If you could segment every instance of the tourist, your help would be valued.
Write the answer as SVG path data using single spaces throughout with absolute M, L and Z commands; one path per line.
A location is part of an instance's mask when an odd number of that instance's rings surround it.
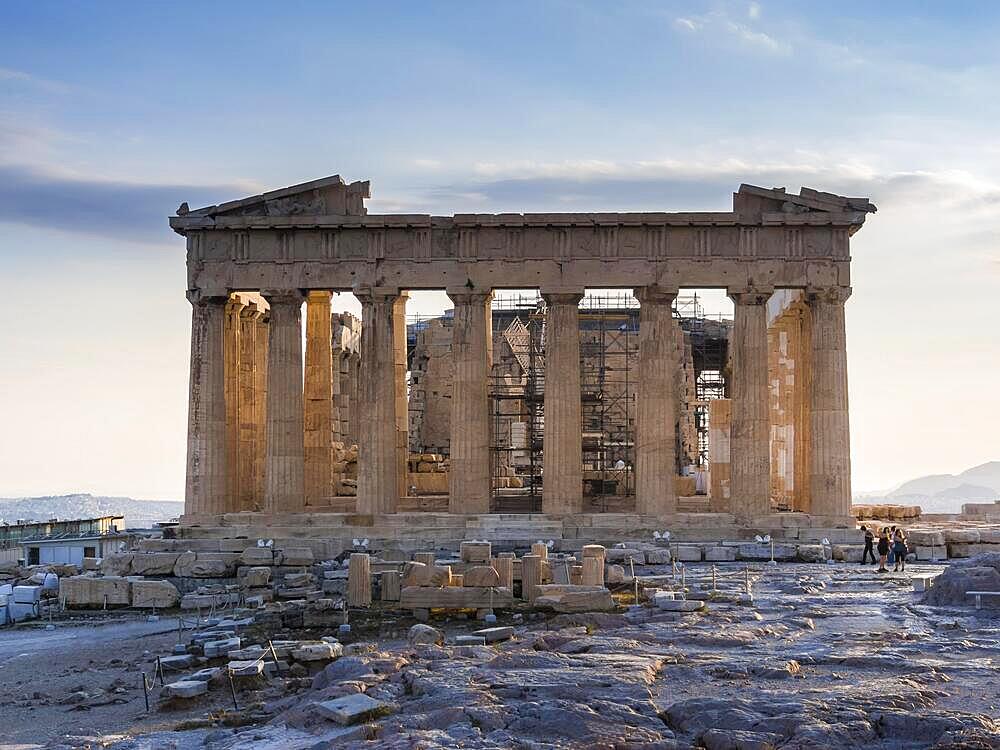
M 888 572 L 886 566 L 887 556 L 890 550 L 890 539 L 888 533 L 888 529 L 882 528 L 877 545 L 877 549 L 880 557 L 878 572 Z
M 861 564 L 863 565 L 867 563 L 868 557 L 870 554 L 872 564 L 876 563 L 874 551 L 874 532 L 865 525 L 860 528 L 864 531 L 864 541 L 865 545 Z
M 904 532 L 901 528 L 897 528 L 892 538 L 892 550 L 894 555 L 895 563 L 894 572 L 905 572 L 905 559 L 908 551 Z
M 895 564 L 895 559 L 894 544 L 897 527 L 894 525 L 888 529 L 888 534 L 890 546 L 887 560 L 889 564 Z

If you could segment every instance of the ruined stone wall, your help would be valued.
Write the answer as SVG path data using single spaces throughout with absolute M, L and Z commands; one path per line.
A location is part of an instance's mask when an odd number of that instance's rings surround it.
M 452 320 L 449 316 L 427 320 L 417 334 L 417 339 L 410 365 L 410 387 L 408 413 L 409 421 L 409 449 L 411 453 L 430 453 L 449 454 L 450 440 L 452 377 L 451 343 L 452 337 Z

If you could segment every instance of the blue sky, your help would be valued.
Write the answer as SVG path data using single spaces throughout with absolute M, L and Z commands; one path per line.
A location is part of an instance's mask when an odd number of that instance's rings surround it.
M 318 3 L 34 3 L 5 7 L 0 25 L 0 240 L 9 324 L 0 331 L 1 409 L 9 426 L 0 439 L 0 495 L 82 490 L 170 499 L 182 496 L 189 312 L 184 296 L 183 242 L 167 229 L 165 217 L 183 200 L 195 207 L 334 173 L 374 181 L 370 211 L 726 210 L 740 181 L 871 196 L 880 209 L 853 241 L 855 291 L 848 310 L 855 487 L 875 490 L 921 473 L 957 471 L 1000 455 L 1000 402 L 993 383 L 1000 368 L 997 296 L 1000 285 L 1000 44 L 1000 5 L 994 3 L 748 2 Z M 416 299 L 413 307 L 432 312 L 439 298 Z

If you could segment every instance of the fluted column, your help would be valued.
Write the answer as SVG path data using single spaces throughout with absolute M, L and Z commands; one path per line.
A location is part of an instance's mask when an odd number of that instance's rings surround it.
M 636 513 L 661 516 L 677 513 L 677 501 L 674 484 L 676 469 L 676 383 L 680 373 L 677 351 L 677 327 L 672 316 L 672 304 L 677 292 L 653 287 L 635 289 L 635 295 L 640 303 L 638 382 L 636 417 Z
M 393 361 L 393 383 L 396 406 L 396 464 L 398 496 L 403 498 L 409 494 L 408 471 L 409 444 L 408 429 L 407 356 L 406 305 L 408 292 L 401 292 L 394 302 L 392 311 Z
M 192 305 L 192 318 L 185 507 L 185 515 L 219 514 L 225 511 L 226 491 L 226 430 L 224 336 L 227 296 L 210 297 L 189 291 L 188 298 Z
M 266 468 L 267 440 L 267 386 L 270 315 L 268 310 L 262 309 L 257 321 L 255 336 L 255 392 L 254 427 L 256 436 L 254 462 L 254 491 L 252 505 L 246 510 L 259 511 L 263 509 L 266 495 Z
M 330 506 L 334 492 L 332 443 L 333 429 L 333 376 L 331 303 L 332 295 L 330 291 L 309 291 L 306 302 L 306 353 L 304 399 L 304 439 L 305 443 L 304 474 L 305 504 L 309 507 Z
M 238 413 L 239 437 L 237 468 L 237 498 L 236 511 L 254 510 L 257 486 L 255 471 L 258 438 L 257 421 L 259 411 L 257 403 L 259 396 L 257 386 L 257 330 L 262 314 L 256 303 L 251 301 L 243 307 L 240 313 Z
M 349 397 L 350 401 L 348 417 L 348 443 L 359 444 L 361 412 L 361 352 L 351 352 L 348 357 L 348 369 Z
M 305 296 L 300 290 L 264 291 L 263 294 L 270 306 L 270 329 L 268 358 L 267 422 L 265 476 L 265 511 L 272 513 L 298 512 L 304 509 L 303 363 L 301 319 L 301 308 Z
M 232 295 L 227 304 L 224 331 L 224 352 L 226 423 L 226 495 L 225 512 L 235 512 L 239 510 L 239 398 L 240 372 L 240 319 L 244 304 L 237 295 Z
M 770 440 L 767 370 L 767 301 L 771 293 L 771 289 L 752 289 L 729 293 L 735 304 L 735 321 L 730 341 L 732 364 L 731 473 L 732 512 L 744 523 L 770 512 Z
M 489 514 L 490 496 L 490 456 L 489 381 L 492 329 L 492 319 L 489 303 L 493 294 L 481 291 L 471 292 L 463 288 L 459 290 L 448 290 L 448 294 L 455 305 L 451 348 L 453 364 L 450 437 L 449 513 Z
M 359 405 L 358 440 L 359 445 L 357 507 L 359 513 L 382 514 L 396 512 L 399 499 L 399 479 L 397 445 L 397 407 L 395 373 L 394 307 L 399 295 L 398 291 L 356 287 L 355 294 L 362 305 L 361 368 L 358 384 Z
M 849 517 L 851 511 L 850 446 L 848 407 L 848 385 L 844 305 L 852 290 L 847 286 L 807 291 L 807 299 L 811 314 L 811 384 L 810 393 L 811 411 L 810 512 L 816 515 Z
M 583 296 L 582 292 L 550 293 L 543 291 L 542 295 L 546 303 L 544 415 L 543 460 L 543 512 L 550 514 L 568 514 L 582 512 L 582 428 L 580 381 L 580 346 L 578 305 Z

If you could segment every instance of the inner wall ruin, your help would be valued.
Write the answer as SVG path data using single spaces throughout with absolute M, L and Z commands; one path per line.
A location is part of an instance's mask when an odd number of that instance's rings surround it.
M 742 184 L 729 212 L 546 214 L 368 215 L 368 182 L 347 183 L 335 176 L 195 211 L 183 203 L 169 224 L 186 239 L 192 334 L 187 480 L 182 535 L 219 534 L 343 536 L 358 533 L 382 539 L 535 533 L 585 538 L 603 528 L 749 531 L 796 527 L 852 529 L 844 305 L 850 294 L 849 239 L 875 207 L 867 200 L 802 189 L 799 195 Z M 444 288 L 455 307 L 446 316 L 406 325 L 407 292 Z M 733 302 L 733 320 L 712 320 L 690 308 L 691 289 L 724 289 Z M 362 304 L 362 318 L 331 313 L 331 294 L 352 291 Z M 538 290 L 528 304 L 504 290 Z M 585 289 L 612 291 L 583 298 Z

